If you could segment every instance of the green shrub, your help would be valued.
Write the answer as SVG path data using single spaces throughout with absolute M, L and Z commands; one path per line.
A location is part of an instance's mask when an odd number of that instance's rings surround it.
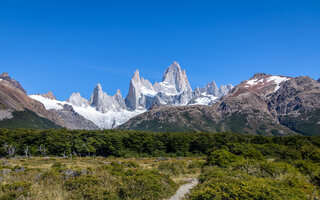
M 207 165 L 217 165 L 221 167 L 228 167 L 231 163 L 239 161 L 243 159 L 241 156 L 238 156 L 225 150 L 216 150 L 214 151 L 208 155 L 207 160 Z
M 100 184 L 100 180 L 96 177 L 88 175 L 86 176 L 74 177 L 67 180 L 64 185 L 67 190 L 75 190 L 82 189 L 86 187 L 92 187 L 96 186 Z

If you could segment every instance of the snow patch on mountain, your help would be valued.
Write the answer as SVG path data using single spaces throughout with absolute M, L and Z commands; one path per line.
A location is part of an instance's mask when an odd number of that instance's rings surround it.
M 52 109 L 61 110 L 63 109 L 63 105 L 67 104 L 71 106 L 72 106 L 75 111 L 86 119 L 91 121 L 95 124 L 101 129 L 108 129 L 113 128 L 124 123 L 133 117 L 146 111 L 144 110 L 140 110 L 130 111 L 126 110 L 114 111 L 109 111 L 105 113 L 104 113 L 97 111 L 95 107 L 82 105 L 74 105 L 68 102 L 49 99 L 39 95 L 29 95 L 31 98 L 36 100 L 44 104 L 45 108 L 48 110 Z
M 148 88 L 144 86 L 142 86 L 140 90 L 141 90 L 141 94 L 147 96 L 151 96 L 152 97 L 156 95 L 158 93 L 152 89 Z
M 218 98 L 219 97 L 215 96 L 208 94 L 204 94 L 206 93 L 202 94 L 201 96 L 197 98 L 193 101 L 188 104 L 189 105 L 209 105 L 216 101 Z
M 248 80 L 246 83 L 246 86 L 244 87 L 249 87 L 255 85 L 259 83 L 263 83 L 263 81 L 265 80 L 261 79 L 260 80 L 255 78 L 255 79 Z
M 244 87 L 249 89 L 252 88 L 256 88 L 256 89 L 265 87 L 266 86 L 270 86 L 270 85 L 274 86 L 274 90 L 270 91 L 271 92 L 276 92 L 279 88 L 280 90 L 280 84 L 286 81 L 290 80 L 290 78 L 288 77 L 272 75 L 260 74 L 262 73 L 255 75 L 253 78 L 246 81 L 245 80 Z
M 272 81 L 276 84 L 278 85 L 276 86 L 274 92 L 278 90 L 279 88 L 280 90 L 280 84 L 283 82 L 290 80 L 291 79 L 287 77 L 277 76 L 271 76 L 267 78 L 267 82 Z
M 30 98 L 31 96 L 31 98 L 40 102 L 44 105 L 47 110 L 54 109 L 59 110 L 63 109 L 63 105 L 67 103 L 68 102 L 57 101 L 59 100 L 54 100 L 47 98 L 44 97 L 40 95 L 29 95 Z
M 98 111 L 93 107 L 90 106 L 85 108 L 86 107 L 81 107 L 73 106 L 74 110 L 85 118 L 91 121 L 99 127 L 99 128 L 104 129 L 108 129 L 113 128 L 126 122 L 131 118 L 142 113 L 146 111 L 147 110 L 138 110 L 130 111 L 126 110 L 116 111 L 109 111 L 106 113 L 102 113 Z

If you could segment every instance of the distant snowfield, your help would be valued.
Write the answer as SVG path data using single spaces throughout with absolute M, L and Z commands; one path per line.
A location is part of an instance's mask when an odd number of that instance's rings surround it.
M 63 105 L 67 104 L 71 106 L 72 106 L 75 111 L 76 112 L 81 115 L 86 119 L 91 121 L 95 124 L 101 129 L 110 129 L 122 124 L 128 121 L 129 119 L 146 111 L 147 110 L 140 110 L 130 111 L 126 110 L 116 111 L 109 111 L 106 113 L 102 113 L 98 111 L 93 107 L 91 106 L 86 106 L 88 107 L 82 106 L 83 107 L 72 105 L 72 104 L 65 101 L 52 100 L 39 95 L 29 95 L 31 98 L 40 102 L 44 105 L 47 110 L 54 109 L 58 110 L 62 110 L 63 109 Z
M 213 102 L 217 100 L 218 98 L 218 97 L 208 94 L 200 94 L 203 96 L 198 97 L 195 101 L 194 103 L 190 104 L 191 105 L 208 105 Z

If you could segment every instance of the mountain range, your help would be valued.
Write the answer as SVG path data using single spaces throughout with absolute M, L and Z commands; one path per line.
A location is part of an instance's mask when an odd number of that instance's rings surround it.
M 294 134 L 311 135 L 320 134 L 320 80 L 315 80 L 307 76 L 295 77 L 257 73 L 251 78 L 242 82 L 236 86 L 229 85 L 218 87 L 214 81 L 201 88 L 197 87 L 193 91 L 190 85 L 186 73 L 176 61 L 165 70 L 161 81 L 153 84 L 148 80 L 140 76 L 139 70 L 135 71 L 129 85 L 129 92 L 124 99 L 119 89 L 114 96 L 106 94 L 99 83 L 95 86 L 90 99 L 83 98 L 79 92 L 73 94 L 65 101 L 57 100 L 52 93 L 28 95 L 19 82 L 13 79 L 6 73 L 0 74 L 0 128 L 25 128 L 42 129 L 53 128 L 84 129 L 90 130 L 115 128 L 122 129 L 129 129 L 149 131 L 200 131 L 211 132 L 230 131 L 238 133 L 269 135 L 290 135 Z
M 129 92 L 124 99 L 119 89 L 114 96 L 109 95 L 103 91 L 101 84 L 96 85 L 89 100 L 82 97 L 79 92 L 72 94 L 67 100 L 63 101 L 57 100 L 54 95 L 50 92 L 43 94 L 28 95 L 21 85 L 15 80 L 10 78 L 7 72 L 0 75 L 0 86 L 6 85 L 11 88 L 11 92 L 4 88 L 2 91 L 4 95 L 0 97 L 3 107 L 1 111 L 0 120 L 12 120 L 14 111 L 20 112 L 27 110 L 35 113 L 39 116 L 49 120 L 59 126 L 71 129 L 87 129 L 89 130 L 114 128 L 126 122 L 131 118 L 148 110 L 163 106 L 202 105 L 210 105 L 227 93 L 234 87 L 232 85 L 222 86 L 218 88 L 215 82 L 208 83 L 204 88 L 197 88 L 193 91 L 190 85 L 185 70 L 182 70 L 180 66 L 177 62 L 173 62 L 165 71 L 161 82 L 157 82 L 153 84 L 148 80 L 140 77 L 139 70 L 135 71 L 129 85 Z M 27 103 L 39 104 L 40 109 L 36 109 Z M 10 100 L 6 100 L 6 95 L 10 95 Z M 11 98 L 13 94 L 19 98 Z M 11 106 L 13 105 L 21 105 L 19 106 Z

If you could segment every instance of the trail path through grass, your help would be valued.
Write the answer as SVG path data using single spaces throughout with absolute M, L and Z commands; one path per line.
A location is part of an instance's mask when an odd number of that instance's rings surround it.
M 185 179 L 189 182 L 185 184 L 184 184 L 181 186 L 179 188 L 175 194 L 176 195 L 174 195 L 168 200 L 182 200 L 185 196 L 185 195 L 189 193 L 191 189 L 195 187 L 198 183 L 198 179 L 196 178 L 187 178 L 189 179 Z

